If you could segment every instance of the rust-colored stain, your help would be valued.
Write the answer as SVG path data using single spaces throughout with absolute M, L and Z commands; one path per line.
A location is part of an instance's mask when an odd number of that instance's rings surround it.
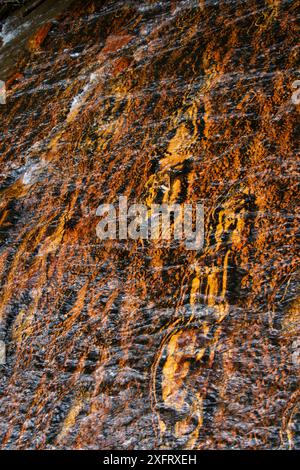
M 0 184 L 0 270 L 1 274 L 0 339 L 6 341 L 7 363 L 0 367 L 1 414 L 0 439 L 2 449 L 255 449 L 296 448 L 300 446 L 297 424 L 299 417 L 299 309 L 297 231 L 297 196 L 299 177 L 296 149 L 299 106 L 292 102 L 293 82 L 299 78 L 295 2 L 250 0 L 246 2 L 173 1 L 169 2 L 88 1 L 76 1 L 53 21 L 42 26 L 29 40 L 28 46 L 8 81 L 7 105 L 0 105 L 1 121 Z M 116 203 L 120 194 L 128 197 L 130 203 L 203 203 L 205 208 L 205 248 L 190 252 L 182 242 L 167 246 L 160 241 L 98 240 L 96 208 L 102 203 Z
M 40 48 L 47 36 L 52 25 L 51 23 L 47 23 L 40 27 L 35 33 L 28 41 L 28 46 L 31 51 L 34 51 Z

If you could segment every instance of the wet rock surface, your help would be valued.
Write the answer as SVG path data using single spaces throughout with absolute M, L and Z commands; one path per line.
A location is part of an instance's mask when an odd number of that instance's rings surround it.
M 43 2 L 36 8 L 43 9 L 43 16 L 34 18 L 32 27 L 14 11 L 3 20 L 0 77 L 7 85 L 7 104 L 1 105 L 0 200 L 1 339 L 6 343 L 6 365 L 0 365 L 1 418 L 0 439 L 2 449 L 158 449 L 254 449 L 299 448 L 299 309 L 297 233 L 297 194 L 299 179 L 297 156 L 297 125 L 299 106 L 292 101 L 293 84 L 299 77 L 296 28 L 296 3 L 288 0 L 260 1 L 104 1 Z M 203 250 L 187 251 L 183 243 L 167 245 L 160 242 L 111 240 L 101 241 L 96 237 L 97 208 L 100 203 L 116 203 L 120 194 L 128 197 L 130 203 L 205 203 L 205 242 Z

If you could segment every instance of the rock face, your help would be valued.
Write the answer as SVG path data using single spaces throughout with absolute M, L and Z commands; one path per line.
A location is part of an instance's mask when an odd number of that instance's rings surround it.
M 297 423 L 299 416 L 299 292 L 297 288 L 297 195 L 296 124 L 300 105 L 292 102 L 293 84 L 297 78 L 296 3 L 285 0 L 216 2 L 206 1 L 76 1 L 26 38 L 27 45 L 7 76 L 7 104 L 1 106 L 1 194 L 0 211 L 1 259 L 1 338 L 6 346 L 6 364 L 0 366 L 1 413 L 0 438 L 2 449 L 147 449 L 156 448 L 219 449 L 223 448 L 260 449 L 300 447 Z M 160 242 L 100 240 L 96 237 L 97 208 L 100 203 L 115 203 L 120 195 L 127 196 L 130 203 L 203 202 L 205 207 L 205 245 L 202 251 L 187 251 L 183 243 L 167 246 Z

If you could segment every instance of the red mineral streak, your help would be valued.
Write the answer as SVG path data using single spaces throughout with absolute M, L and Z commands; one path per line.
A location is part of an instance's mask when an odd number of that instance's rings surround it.
M 45 24 L 41 27 L 36 32 L 28 41 L 28 47 L 30 51 L 34 51 L 40 48 L 41 47 L 49 32 L 52 26 L 52 23 L 48 23 L 46 24 Z

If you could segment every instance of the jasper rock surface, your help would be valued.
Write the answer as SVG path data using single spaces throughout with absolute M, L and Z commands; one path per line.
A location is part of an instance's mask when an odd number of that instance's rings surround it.
M 288 0 L 210 1 L 88 1 L 59 4 L 41 23 L 32 15 L 32 23 L 10 31 L 15 11 L 3 19 L 1 55 L 7 90 L 6 105 L 1 105 L 0 182 L 1 293 L 0 306 L 0 339 L 6 344 L 6 364 L 0 365 L 0 442 L 3 449 L 299 449 L 299 298 L 297 242 L 299 168 L 297 158 L 297 123 L 300 105 L 292 101 L 294 81 L 299 79 L 296 26 L 296 3 Z M 98 240 L 96 233 L 98 204 L 117 203 L 119 195 L 127 196 L 130 203 L 203 203 L 205 208 L 205 242 L 202 250 L 186 250 L 184 243 L 165 244 L 160 241 Z M 7 58 L 23 42 L 11 61 Z

